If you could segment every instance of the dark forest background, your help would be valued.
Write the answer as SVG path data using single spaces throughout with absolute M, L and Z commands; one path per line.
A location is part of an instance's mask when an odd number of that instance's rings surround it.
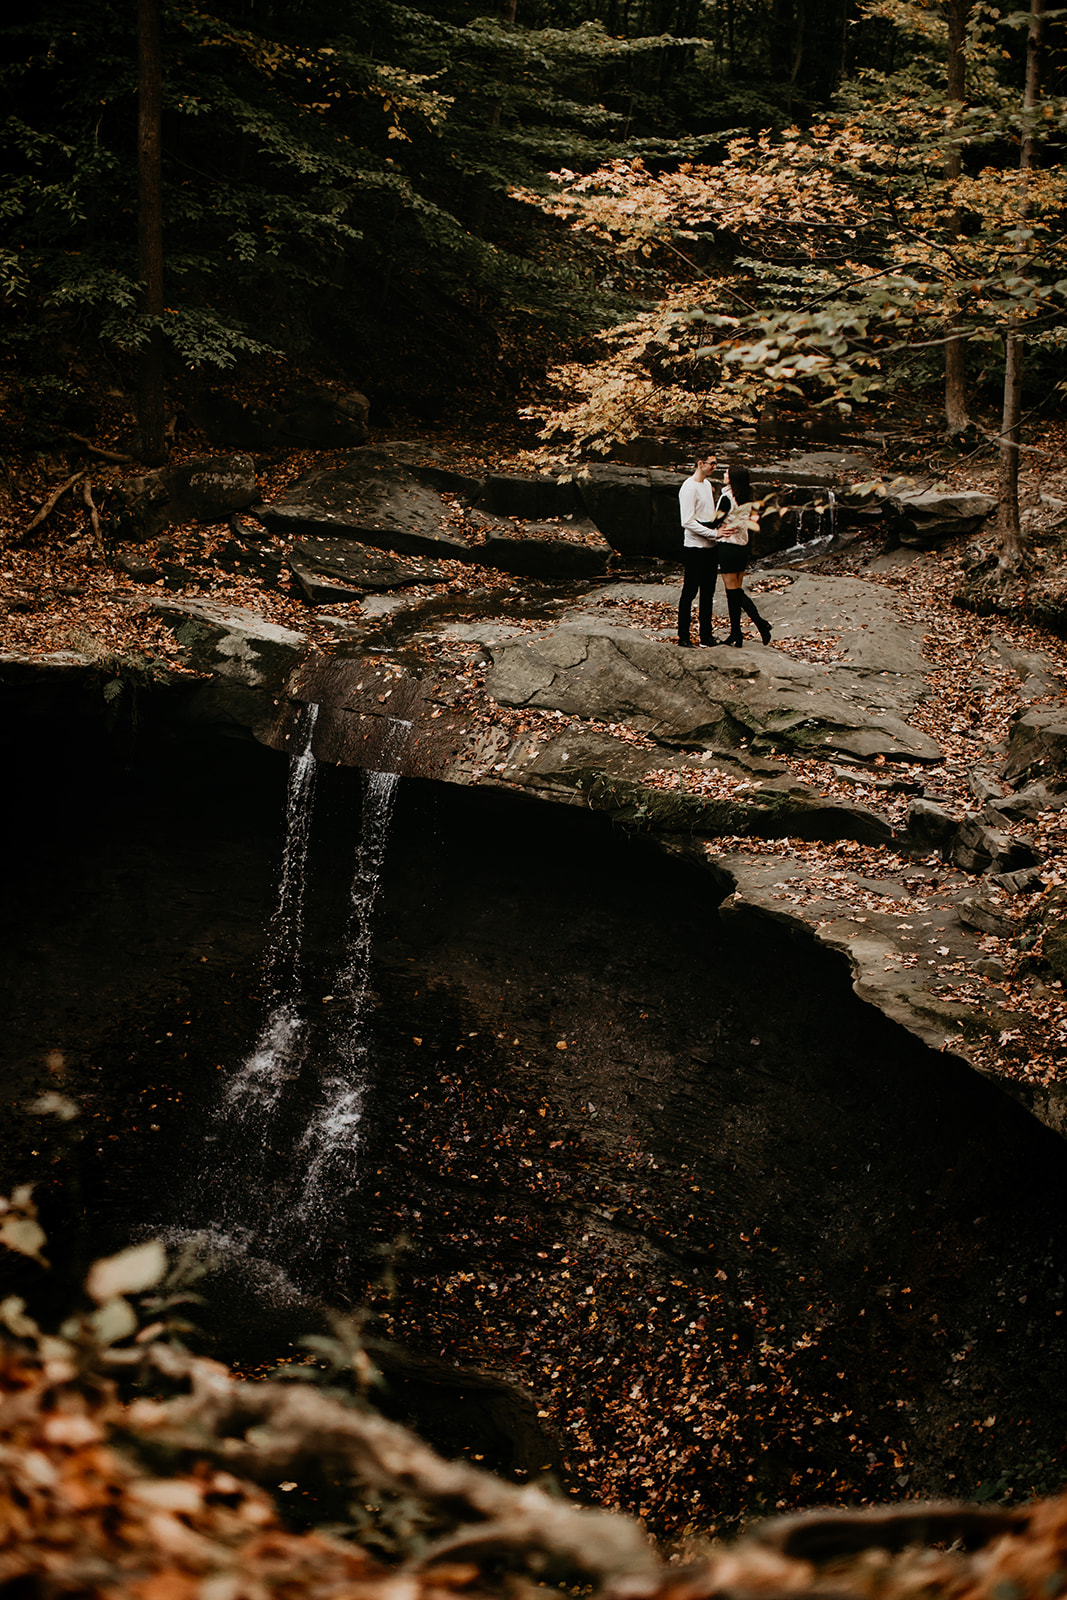
M 100 393 L 133 394 L 138 360 L 154 345 L 171 406 L 207 384 L 311 369 L 367 392 L 380 418 L 393 406 L 430 419 L 457 402 L 489 412 L 562 357 L 581 358 L 591 336 L 654 304 L 663 287 L 655 262 L 617 276 L 605 269 L 605 243 L 514 197 L 517 189 L 553 195 L 553 174 L 582 174 L 621 158 L 653 172 L 719 161 L 732 136 L 806 126 L 835 106 L 872 107 L 872 138 L 891 139 L 876 114 L 902 93 L 944 99 L 950 87 L 943 40 L 953 21 L 996 29 L 996 74 L 1004 104 L 1022 96 L 1027 67 L 1026 16 L 1003 19 L 987 7 L 881 0 L 514 0 L 488 15 L 483 4 L 438 4 L 432 12 L 382 0 L 127 0 L 43 0 L 3 22 L 0 242 L 0 343 L 5 443 L 47 441 L 58 427 L 91 429 Z M 145 35 L 157 26 L 162 261 L 156 302 L 145 290 L 144 183 Z M 1043 48 L 1042 95 L 1052 105 L 1063 73 L 1062 24 L 1052 12 Z M 982 134 L 982 161 L 1017 164 L 1019 136 L 1004 121 Z M 1043 131 L 1060 137 L 1062 101 Z

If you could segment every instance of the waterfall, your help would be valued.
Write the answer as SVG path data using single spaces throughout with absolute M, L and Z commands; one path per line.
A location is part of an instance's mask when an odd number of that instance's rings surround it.
M 276 906 L 271 920 L 265 964 L 266 1015 L 254 1045 L 224 1089 L 204 1141 L 207 1160 L 195 1183 L 198 1212 L 212 1219 L 202 1235 L 227 1258 L 239 1258 L 275 1302 L 294 1290 L 282 1262 L 334 1251 L 338 1204 L 354 1185 L 361 1118 L 370 1076 L 365 1032 L 374 913 L 399 777 L 395 772 L 363 771 L 360 825 L 341 955 L 323 1003 L 308 1014 L 303 1002 L 302 943 L 308 859 L 317 767 L 311 748 L 318 708 L 309 706 L 300 751 L 291 758 L 287 796 L 287 822 Z M 390 718 L 381 760 L 393 766 L 412 724 Z
M 242 1120 L 253 1112 L 260 1113 L 272 1107 L 284 1085 L 299 1066 L 299 1056 L 306 1025 L 298 1009 L 305 878 L 316 769 L 311 747 L 319 707 L 313 703 L 306 708 L 306 727 L 302 752 L 291 758 L 287 797 L 287 824 L 276 907 L 271 922 L 265 967 L 269 1010 L 254 1047 L 226 1089 L 221 1113 L 228 1121 L 231 1114 Z
M 822 507 L 816 505 L 795 508 L 792 513 L 795 524 L 794 543 L 776 552 L 773 559 L 778 564 L 804 559 L 831 542 L 836 531 L 836 501 L 832 490 L 828 490 L 827 504 Z M 808 536 L 804 527 L 810 513 L 815 519 L 815 531 Z M 782 517 L 782 528 L 786 527 L 786 516 Z
M 368 1081 L 364 1020 L 368 996 L 370 952 L 374 912 L 398 779 L 396 773 L 364 772 L 361 830 L 350 892 L 350 914 L 344 954 L 332 984 L 328 1061 L 322 1080 L 321 1097 L 297 1146 L 305 1159 L 301 1193 L 295 1208 L 295 1220 L 305 1225 L 320 1216 L 339 1194 L 351 1188 L 355 1172 L 355 1156 Z

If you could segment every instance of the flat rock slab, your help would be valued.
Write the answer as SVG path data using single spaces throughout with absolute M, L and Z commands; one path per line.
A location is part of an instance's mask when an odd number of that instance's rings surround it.
M 233 679 L 254 688 L 280 688 L 307 651 L 308 641 L 304 634 L 268 622 L 249 609 L 206 601 L 169 601 L 162 599 L 155 602 L 152 610 L 169 625 L 182 647 L 187 666 Z
M 315 470 L 295 482 L 283 497 L 257 510 L 255 514 L 269 531 L 294 542 L 302 537 L 345 536 L 362 544 L 406 554 L 425 555 L 468 561 L 472 556 L 466 541 L 443 530 L 446 507 L 437 489 L 394 471 L 379 472 L 362 462 L 341 467 Z
M 311 536 L 296 542 L 290 564 L 294 571 L 299 568 L 334 578 L 350 589 L 380 591 L 420 584 L 434 584 L 447 581 L 449 573 L 429 559 L 399 557 L 347 538 Z
M 501 704 L 550 710 L 605 722 L 622 721 L 665 743 L 751 749 L 768 754 L 779 748 L 811 755 L 836 753 L 870 761 L 876 757 L 935 762 L 942 754 L 935 742 L 884 707 L 886 697 L 879 687 L 872 696 L 866 675 L 838 668 L 831 679 L 826 670 L 757 644 L 747 649 L 689 650 L 651 641 L 637 631 L 606 624 L 564 625 L 546 638 L 497 642 L 487 646 L 494 664 L 487 678 L 487 691 Z
M 254 513 L 272 533 L 297 542 L 296 558 L 309 580 L 297 573 L 306 591 L 316 588 L 309 575 L 318 570 L 354 588 L 388 588 L 410 583 L 444 581 L 444 572 L 415 575 L 400 562 L 391 571 L 384 563 L 375 578 L 373 564 L 365 553 L 367 547 L 402 556 L 457 560 L 537 579 L 590 579 L 605 573 L 613 551 L 591 523 L 579 518 L 586 537 L 567 537 L 560 523 L 527 523 L 519 529 L 511 518 L 470 508 L 468 502 L 482 487 L 473 480 L 457 480 L 444 468 L 414 465 L 370 449 L 354 452 L 344 467 L 317 470 L 300 479 L 278 500 Z M 347 541 L 357 548 L 349 561 L 340 548 Z M 462 481 L 465 494 L 449 486 Z M 364 582 L 356 569 L 372 576 Z
M 826 659 L 818 664 L 829 682 L 842 665 L 862 674 L 880 676 L 886 700 L 898 708 L 917 704 L 928 693 L 925 676 L 931 669 L 923 649 L 923 626 L 903 618 L 891 592 L 873 583 L 844 577 L 826 578 L 766 565 L 751 573 L 749 583 L 765 577 L 783 586 L 758 596 L 758 606 L 773 626 L 774 642 L 788 655 L 792 640 L 814 641 L 826 645 Z M 598 603 L 633 602 L 670 607 L 670 626 L 673 634 L 673 612 L 679 596 L 679 584 L 616 582 L 591 592 L 575 605 L 567 621 L 581 621 L 595 616 Z M 715 599 L 717 617 L 725 623 L 726 608 L 721 587 Z M 752 634 L 751 624 L 745 620 L 744 627 Z M 909 560 L 927 559 L 909 554 Z
M 789 586 L 759 599 L 760 608 L 772 623 L 775 638 L 788 653 L 790 639 L 818 638 L 835 640 L 834 659 L 820 665 L 820 670 L 835 676 L 840 664 L 865 676 L 880 675 L 894 699 L 902 692 L 908 703 L 914 704 L 927 693 L 924 677 L 931 669 L 923 648 L 923 625 L 903 619 L 892 595 L 875 584 L 845 577 L 821 578 L 802 573 L 779 573 L 764 567 L 758 575 L 774 578 L 788 575 Z

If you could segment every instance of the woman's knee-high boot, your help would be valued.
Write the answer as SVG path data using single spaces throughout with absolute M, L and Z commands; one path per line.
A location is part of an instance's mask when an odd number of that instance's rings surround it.
M 761 640 L 764 645 L 768 644 L 771 636 L 771 626 L 761 615 L 753 602 L 745 591 L 738 591 L 740 598 L 740 604 L 745 613 L 754 621 L 760 634 Z
M 738 647 L 744 644 L 741 629 L 742 590 L 737 589 L 726 589 L 726 595 L 730 621 L 730 633 L 726 641 L 728 645 Z

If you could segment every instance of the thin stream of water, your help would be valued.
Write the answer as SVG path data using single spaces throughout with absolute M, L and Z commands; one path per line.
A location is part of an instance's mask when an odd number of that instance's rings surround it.
M 322 1095 L 297 1146 L 306 1160 L 300 1196 L 295 1206 L 295 1219 L 308 1224 L 353 1184 L 359 1127 L 368 1085 L 364 1020 L 367 1006 L 374 907 L 380 883 L 398 775 L 385 772 L 365 772 L 360 839 L 350 892 L 350 914 L 344 954 L 333 984 L 329 1063 L 322 1081 Z
M 317 764 L 311 748 L 319 707 L 308 705 L 303 749 L 291 759 L 287 797 L 287 827 L 280 874 L 278 898 L 270 929 L 266 967 L 268 1014 L 252 1051 L 227 1086 L 219 1114 L 224 1119 L 242 1121 L 254 1112 L 261 1113 L 272 1108 L 285 1084 L 299 1067 L 300 1051 L 307 1027 L 298 1007 L 301 983 L 300 967 L 304 909 L 304 889 Z
M 311 750 L 318 708 L 310 706 L 303 731 L 302 748 L 291 760 L 287 796 L 287 822 L 276 908 L 271 922 L 265 966 L 268 1009 L 254 1046 L 224 1088 L 206 1144 L 211 1154 L 208 1236 L 248 1259 L 280 1258 L 295 1242 L 312 1251 L 325 1223 L 355 1183 L 359 1132 L 369 1081 L 366 1028 L 374 915 L 399 777 L 395 772 L 364 771 L 359 835 L 349 896 L 349 912 L 339 960 L 323 1009 L 309 1020 L 303 1000 L 302 948 L 308 857 L 314 809 L 316 762 Z M 392 720 L 384 757 L 392 765 L 410 730 L 410 722 Z

